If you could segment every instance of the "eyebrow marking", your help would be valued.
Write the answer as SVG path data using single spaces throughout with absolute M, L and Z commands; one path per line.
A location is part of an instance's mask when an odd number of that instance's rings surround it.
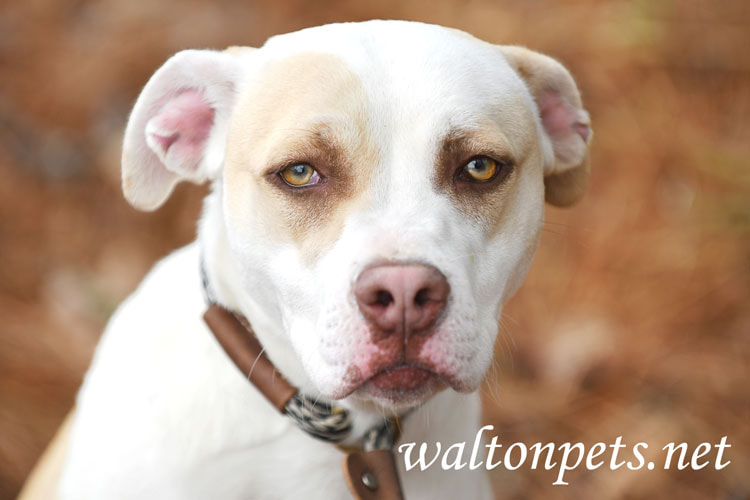
M 454 129 L 446 134 L 443 138 L 441 149 L 441 155 L 447 155 L 460 156 L 460 154 L 467 155 L 467 159 L 472 156 L 483 155 L 494 157 L 499 160 L 502 159 L 513 160 L 515 156 L 513 149 L 505 134 L 498 130 L 482 130 Z
M 454 129 L 445 134 L 437 144 L 433 177 L 433 185 L 435 190 L 448 196 L 455 206 L 471 220 L 488 228 L 494 226 L 501 216 L 501 205 L 515 177 L 516 165 L 522 164 L 523 157 L 519 158 L 505 135 L 493 124 L 474 129 Z M 487 156 L 511 169 L 502 179 L 485 183 L 456 182 L 456 172 L 472 158 L 478 156 Z
M 281 142 L 274 144 L 265 168 L 260 176 L 264 176 L 277 173 L 285 167 L 297 163 L 309 163 L 324 177 L 334 176 L 340 179 L 352 176 L 350 161 L 346 146 L 340 143 L 340 134 L 334 130 L 335 125 L 323 122 L 312 126 L 295 129 L 287 129 L 281 132 L 295 131 L 301 133 L 296 136 L 285 137 Z
M 517 158 L 506 136 L 498 130 L 478 130 L 454 129 L 443 136 L 442 140 L 438 141 L 438 149 L 435 164 L 435 172 L 434 183 L 436 188 L 441 191 L 447 191 L 452 185 L 454 172 L 473 157 L 478 156 L 487 156 L 497 161 L 516 164 Z

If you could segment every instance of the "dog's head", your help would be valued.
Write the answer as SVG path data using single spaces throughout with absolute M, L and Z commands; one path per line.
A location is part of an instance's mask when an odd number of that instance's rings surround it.
M 158 208 L 179 180 L 214 180 L 225 243 L 236 273 L 230 279 L 280 326 L 312 382 L 324 396 L 336 399 L 352 394 L 394 409 L 416 404 L 446 385 L 463 392 L 477 389 L 491 360 L 502 306 L 521 284 L 539 241 L 545 199 L 556 205 L 570 205 L 582 195 L 588 175 L 589 121 L 572 76 L 553 59 L 519 47 L 496 46 L 451 29 L 415 23 L 374 21 L 365 23 L 329 25 L 272 38 L 261 48 L 179 52 L 154 74 L 136 103 L 126 132 L 123 157 L 123 186 L 127 199 L 141 210 Z

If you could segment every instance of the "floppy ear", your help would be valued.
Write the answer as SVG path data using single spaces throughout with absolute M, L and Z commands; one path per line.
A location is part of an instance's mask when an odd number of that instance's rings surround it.
M 575 83 L 569 72 L 557 61 L 549 57 L 521 47 L 511 46 L 500 46 L 501 50 L 512 67 L 526 83 L 538 107 L 543 128 L 543 148 L 547 150 L 544 167 L 545 200 L 552 205 L 561 206 L 568 206 L 579 200 L 584 194 L 589 174 L 588 150 L 592 135 L 588 113 L 583 109 L 580 95 Z
M 240 73 L 240 61 L 235 51 L 223 52 L 204 50 L 186 50 L 174 55 L 151 77 L 139 96 L 130 116 L 125 133 L 122 158 L 122 185 L 125 196 L 131 205 L 142 210 L 154 210 L 164 202 L 179 181 L 186 180 L 199 183 L 219 176 L 223 160 L 228 123 L 236 95 L 236 88 Z

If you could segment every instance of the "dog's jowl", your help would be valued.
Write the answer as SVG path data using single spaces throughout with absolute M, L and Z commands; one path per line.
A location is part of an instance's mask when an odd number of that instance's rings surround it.
M 160 261 L 111 318 L 80 392 L 69 430 L 58 437 L 64 453 L 54 485 L 62 499 L 352 499 L 342 468 L 343 449 L 358 449 L 380 430 L 392 431 L 394 443 L 472 442 L 481 425 L 478 388 L 491 362 L 502 307 L 522 283 L 538 244 L 545 202 L 569 206 L 582 196 L 588 175 L 589 119 L 570 73 L 555 60 L 524 48 L 489 44 L 457 30 L 410 22 L 374 21 L 323 26 L 271 38 L 263 47 L 182 51 L 159 68 L 138 96 L 127 126 L 121 160 L 124 196 L 136 209 L 157 210 L 179 181 L 211 182 L 195 242 Z M 263 360 L 296 391 L 294 404 L 279 412 L 234 364 L 201 318 L 211 301 L 241 320 L 262 348 Z M 485 470 L 407 469 L 396 454 L 398 477 L 406 499 L 492 498 Z M 319 438 L 337 415 L 347 415 L 336 446 Z M 381 484 L 365 470 L 358 479 L 376 495 Z

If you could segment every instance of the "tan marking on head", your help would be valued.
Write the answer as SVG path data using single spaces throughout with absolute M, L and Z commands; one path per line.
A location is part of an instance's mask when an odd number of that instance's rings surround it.
M 371 137 L 366 96 L 358 77 L 336 56 L 323 53 L 301 53 L 267 63 L 241 96 L 230 125 L 225 166 L 226 190 L 229 210 L 240 214 L 248 210 L 245 204 L 252 204 L 253 210 L 263 210 L 263 223 L 268 234 L 280 241 L 287 241 L 298 246 L 305 260 L 314 259 L 324 248 L 330 248 L 340 232 L 353 204 L 361 203 L 378 161 L 377 149 Z M 299 162 L 310 163 L 327 181 L 324 185 L 302 188 L 286 186 L 277 174 L 284 167 Z

